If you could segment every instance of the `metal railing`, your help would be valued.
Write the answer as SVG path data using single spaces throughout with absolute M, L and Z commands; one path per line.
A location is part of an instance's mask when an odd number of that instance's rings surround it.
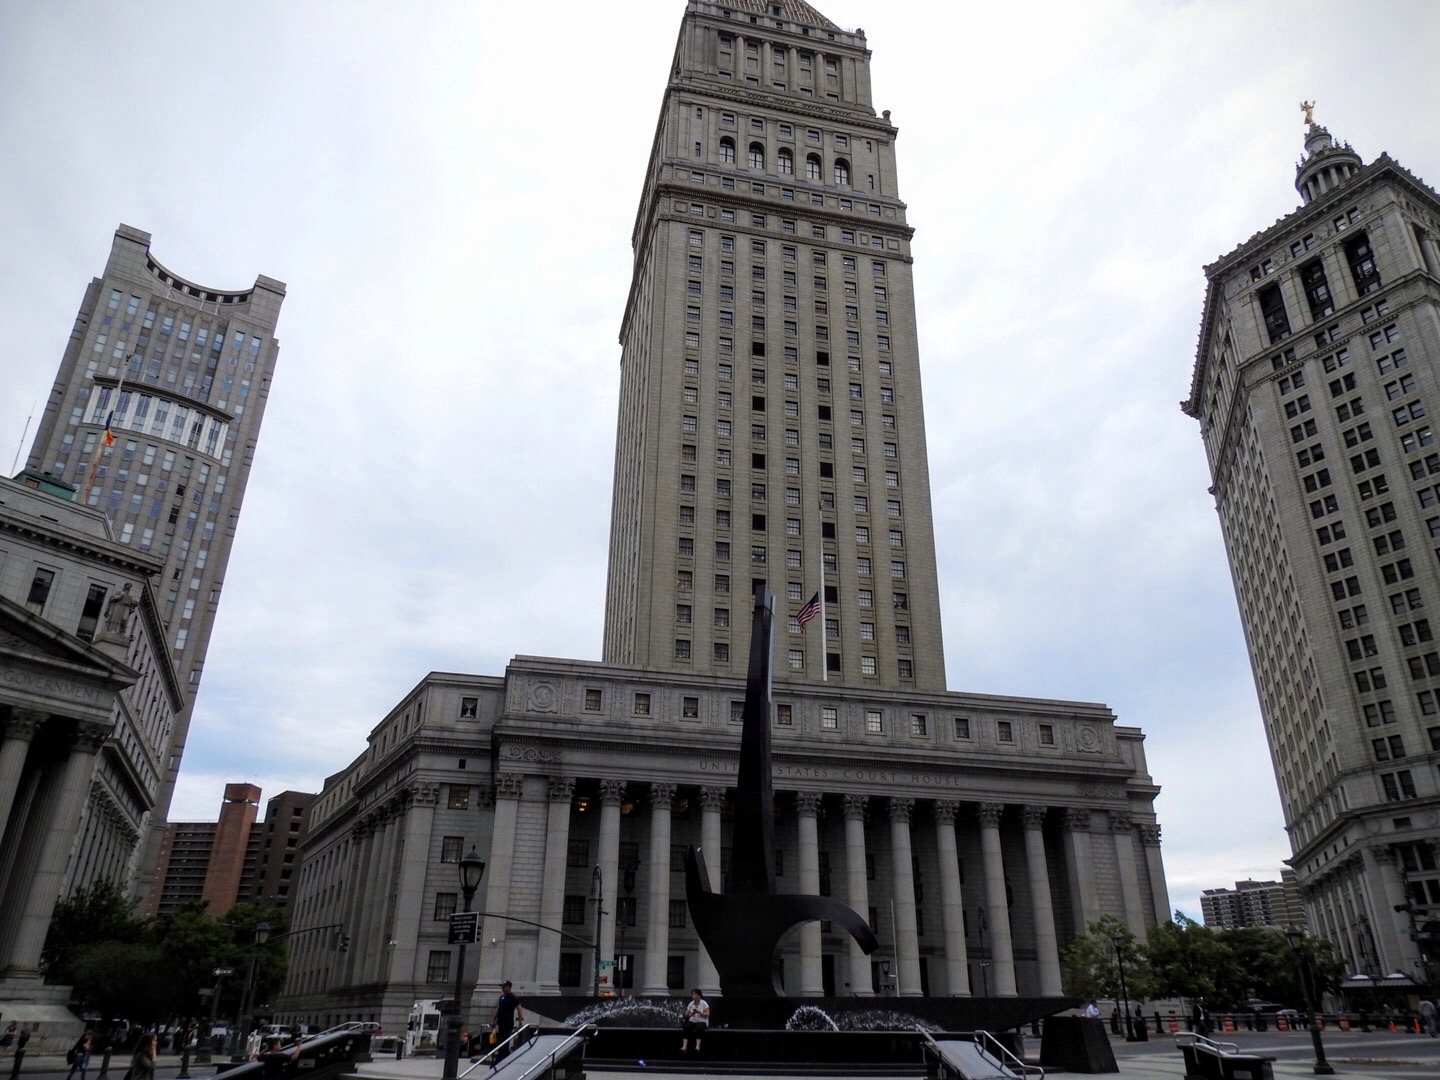
M 977 1030 L 970 1034 L 970 1041 L 982 1052 L 995 1058 L 1008 1070 L 1022 1077 L 1035 1076 L 1043 1078 L 1045 1074 L 1043 1067 L 1026 1063 L 995 1038 L 989 1031 Z M 942 1063 L 947 1060 L 940 1045 L 929 1033 L 922 1033 L 925 1043 Z
M 1195 1032 L 1177 1032 L 1174 1037 L 1178 1046 L 1196 1046 L 1220 1054 L 1237 1054 L 1241 1051 L 1237 1043 L 1221 1042 Z
M 575 1029 L 559 1044 L 524 1071 L 516 1080 L 526 1080 L 538 1070 L 553 1068 L 559 1055 L 568 1050 L 578 1040 L 586 1037 L 586 1033 L 594 1029 L 594 1025 L 586 1024 Z M 526 1041 L 538 1034 L 538 1029 L 530 1025 L 524 1025 L 494 1047 L 485 1055 L 471 1064 L 469 1068 L 460 1074 L 458 1080 L 464 1080 L 476 1069 L 484 1065 L 504 1048 L 517 1041 L 524 1033 L 529 1032 Z M 491 1066 L 492 1070 L 498 1068 L 503 1058 L 497 1058 Z

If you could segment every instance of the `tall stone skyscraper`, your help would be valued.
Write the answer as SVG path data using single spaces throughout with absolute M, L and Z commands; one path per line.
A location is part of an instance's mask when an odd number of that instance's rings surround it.
M 104 273 L 88 285 L 27 462 L 31 471 L 48 473 L 79 488 L 77 499 L 106 513 L 116 539 L 163 564 L 155 588 L 174 666 L 187 698 L 159 767 L 165 775 L 153 815 L 150 851 L 141 866 L 153 867 L 159 834 L 172 794 L 278 354 L 274 334 L 285 292 L 284 283 L 259 275 L 251 289 L 224 290 L 187 281 L 171 272 L 150 253 L 150 234 L 124 225 L 117 229 Z M 107 417 L 111 417 L 114 445 L 103 445 Z M 102 449 L 94 475 L 89 475 L 97 446 Z
M 844 31 L 801 0 L 695 2 L 687 5 L 633 232 L 634 271 L 620 336 L 623 349 L 604 651 L 607 663 L 720 676 L 743 672 L 747 658 L 752 584 L 764 579 L 780 599 L 775 665 L 777 682 L 817 683 L 826 664 L 829 680 L 840 685 L 943 691 L 945 679 L 906 205 L 898 197 L 894 125 L 872 108 L 868 51 L 863 31 Z M 802 628 L 795 615 L 819 589 L 824 561 L 825 618 Z
M 1417 931 L 1440 903 L 1437 811 L 1440 807 L 1440 644 L 1440 452 L 1433 430 L 1440 399 L 1440 197 L 1385 154 L 1370 164 L 1312 122 L 1295 182 L 1304 205 L 1206 268 L 1208 288 L 1187 413 L 1199 421 L 1293 853 L 1291 858 L 1311 926 L 1338 945 L 1348 971 L 1423 975 Z

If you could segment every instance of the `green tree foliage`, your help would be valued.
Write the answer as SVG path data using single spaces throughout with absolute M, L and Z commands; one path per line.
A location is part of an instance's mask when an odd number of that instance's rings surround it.
M 1154 981 L 1153 990 L 1156 996 L 1169 996 L 1193 999 L 1204 998 L 1213 1002 L 1222 993 L 1230 990 L 1241 980 L 1234 954 L 1221 935 L 1176 911 L 1174 922 L 1167 922 L 1150 929 L 1146 949 Z
M 175 988 L 169 978 L 160 950 L 154 944 L 111 940 L 85 945 L 76 951 L 73 958 L 74 997 L 87 1011 L 98 1014 L 107 1022 L 120 1019 L 145 1025 L 162 1021 L 174 1014 L 176 999 Z
M 1076 938 L 1062 957 L 1064 986 L 1067 995 L 1087 1000 L 1110 998 L 1118 1000 L 1127 995 L 1132 1004 L 1152 996 L 1153 979 L 1146 950 L 1122 922 L 1110 915 L 1090 923 L 1086 933 Z M 1123 956 L 1123 994 L 1120 961 Z M 1118 955 L 1115 941 L 1119 938 Z
M 42 954 L 46 980 L 55 983 L 73 983 L 76 958 L 79 951 L 87 946 L 105 942 L 137 943 L 146 936 L 146 924 L 134 916 L 135 900 L 129 897 L 121 886 L 109 879 L 82 888 L 56 904 Z

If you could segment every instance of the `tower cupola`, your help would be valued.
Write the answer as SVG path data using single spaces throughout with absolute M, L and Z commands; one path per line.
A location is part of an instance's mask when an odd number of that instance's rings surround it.
M 1300 107 L 1305 111 L 1308 127 L 1304 145 L 1305 155 L 1297 165 L 1296 188 L 1305 204 L 1342 184 L 1363 167 L 1363 160 L 1347 143 L 1336 144 L 1328 130 L 1313 121 L 1314 102 L 1304 102 Z

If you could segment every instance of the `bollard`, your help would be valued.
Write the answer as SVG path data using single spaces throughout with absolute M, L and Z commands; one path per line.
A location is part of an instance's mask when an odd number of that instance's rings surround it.
M 396 1061 L 403 1060 L 405 1048 L 405 1042 L 403 1038 L 396 1041 L 395 1055 Z
M 188 1039 L 184 1039 L 181 1054 L 179 1071 L 176 1075 L 176 1080 L 190 1080 L 190 1074 L 189 1070 L 190 1060 L 190 1049 Z
M 17 1048 L 14 1052 L 13 1057 L 13 1062 L 10 1076 L 11 1080 L 18 1080 L 21 1071 L 22 1063 L 26 1055 L 26 1050 Z

